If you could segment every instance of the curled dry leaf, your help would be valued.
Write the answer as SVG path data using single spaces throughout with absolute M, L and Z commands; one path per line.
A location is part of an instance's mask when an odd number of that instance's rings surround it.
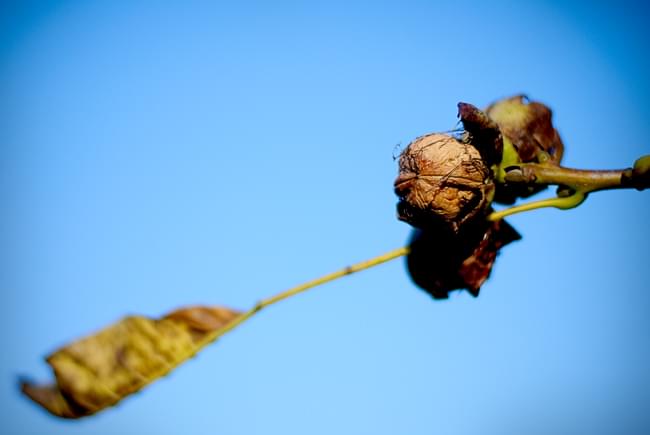
M 454 233 L 440 229 L 414 230 L 410 244 L 410 252 L 407 258 L 407 265 L 410 276 L 415 283 L 437 299 L 447 298 L 450 291 L 458 289 L 466 289 L 474 296 L 478 296 L 480 288 L 489 276 L 499 251 L 504 246 L 521 238 L 517 231 L 504 220 L 494 222 L 483 221 L 464 228 L 462 233 Z
M 420 229 L 443 224 L 454 232 L 458 232 L 461 226 L 478 216 L 483 216 L 490 205 L 494 188 L 490 170 L 477 149 L 468 143 L 464 143 L 449 135 L 435 133 L 417 138 L 401 154 L 399 160 L 399 174 L 394 184 L 396 193 L 399 199 L 398 208 L 398 218 Z
M 91 336 L 78 340 L 56 351 L 47 358 L 48 364 L 52 367 L 56 380 L 55 384 L 37 385 L 24 381 L 21 386 L 22 392 L 54 415 L 66 418 L 77 418 L 93 414 L 115 404 L 128 395 L 137 391 L 158 378 L 166 374 L 200 350 L 207 337 L 216 338 L 222 330 L 241 313 L 222 307 L 196 306 L 179 309 L 157 319 L 140 316 L 129 316 Z

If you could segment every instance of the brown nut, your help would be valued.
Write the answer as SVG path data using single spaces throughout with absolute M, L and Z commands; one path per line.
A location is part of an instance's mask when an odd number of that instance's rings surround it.
M 401 154 L 399 160 L 399 174 L 394 184 L 396 193 L 399 198 L 398 209 L 398 218 L 416 227 L 421 228 L 443 224 L 457 233 L 462 225 L 478 216 L 484 216 L 491 202 L 495 186 L 492 179 L 491 171 L 483 160 L 478 150 L 471 145 L 460 141 L 449 135 L 434 133 L 417 138 Z

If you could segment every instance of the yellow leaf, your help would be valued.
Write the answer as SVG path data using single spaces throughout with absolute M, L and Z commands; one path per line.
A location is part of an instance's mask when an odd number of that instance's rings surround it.
M 159 319 L 154 319 L 142 316 L 129 316 L 91 336 L 78 340 L 54 352 L 46 359 L 54 372 L 56 383 L 47 385 L 37 385 L 23 381 L 21 388 L 24 393 L 54 415 L 65 418 L 77 418 L 93 414 L 115 404 L 160 377 L 165 375 L 181 363 L 190 358 L 206 344 L 206 336 L 211 341 L 228 330 L 228 326 L 241 312 L 221 307 L 194 306 L 176 310 Z

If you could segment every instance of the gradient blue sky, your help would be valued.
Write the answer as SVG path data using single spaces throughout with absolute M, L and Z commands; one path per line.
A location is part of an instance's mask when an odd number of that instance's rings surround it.
M 649 192 L 606 192 L 595 195 L 574 211 L 543 210 L 509 219 L 525 238 L 505 249 L 478 300 L 464 293 L 436 303 L 409 281 L 402 260 L 342 280 L 270 309 L 161 381 L 113 409 L 79 422 L 57 421 L 19 396 L 15 383 L 19 373 L 46 380 L 51 376 L 41 357 L 56 347 L 131 313 L 158 315 L 182 304 L 211 303 L 246 308 L 262 296 L 404 244 L 410 229 L 395 219 L 393 151 L 423 133 L 448 129 L 456 123 L 456 103 L 461 100 L 483 106 L 497 98 L 523 92 L 550 105 L 567 148 L 565 165 L 592 168 L 625 167 L 650 150 L 649 13 L 643 2 L 388 2 L 4 1 L 0 7 L 0 190 L 2 204 L 0 292 L 1 296 L 0 427 L 6 434 L 143 434 L 217 433 L 224 434 L 644 434 L 650 432 L 650 377 Z

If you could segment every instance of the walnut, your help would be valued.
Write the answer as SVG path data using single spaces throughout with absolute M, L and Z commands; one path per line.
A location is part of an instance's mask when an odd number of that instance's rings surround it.
M 490 205 L 495 187 L 490 169 L 483 160 L 478 150 L 468 143 L 464 143 L 449 135 L 435 133 L 416 138 L 401 154 L 399 160 L 399 174 L 394 184 L 396 193 L 399 198 L 398 211 L 398 218 L 418 228 L 434 227 L 443 224 L 456 233 L 460 230 L 461 226 L 479 216 L 484 216 Z

